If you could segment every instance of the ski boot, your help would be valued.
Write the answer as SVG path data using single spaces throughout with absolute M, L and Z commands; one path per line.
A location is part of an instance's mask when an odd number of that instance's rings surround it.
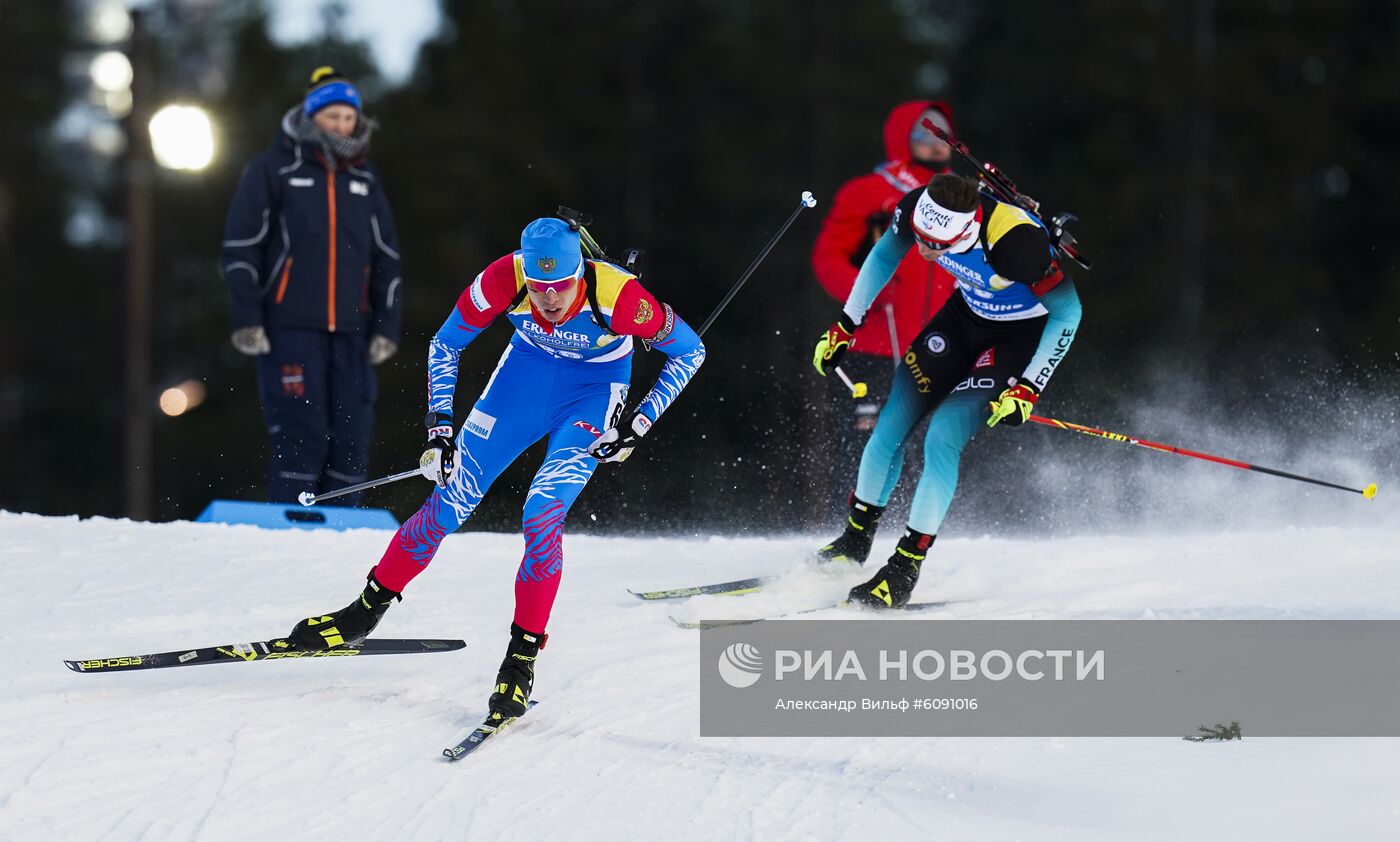
M 378 584 L 372 569 L 367 578 L 368 583 L 361 595 L 347 607 L 327 616 L 315 616 L 304 619 L 297 624 L 287 638 L 296 648 L 308 651 L 322 651 L 362 641 L 377 625 L 393 601 L 402 599 L 401 595 Z
M 512 622 L 510 643 L 496 679 L 495 690 L 489 698 L 489 720 L 498 723 L 518 717 L 526 712 L 533 682 L 535 660 L 547 641 L 548 635 L 531 633 Z
M 871 579 L 851 589 L 848 596 L 850 602 L 880 609 L 901 608 L 908 604 L 928 548 L 936 536 L 915 531 L 908 527 L 890 558 Z
M 874 535 L 885 507 L 865 503 L 852 495 L 850 510 L 843 533 L 839 537 L 817 551 L 814 556 L 816 563 L 825 565 L 834 562 L 844 562 L 860 565 L 864 563 L 871 550 Z

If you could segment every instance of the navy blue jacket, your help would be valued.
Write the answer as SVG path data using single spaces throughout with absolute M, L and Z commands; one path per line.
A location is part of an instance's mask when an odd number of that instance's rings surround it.
M 388 202 L 373 166 L 364 160 L 329 165 L 317 144 L 296 142 L 280 131 L 276 142 L 252 161 L 241 177 L 227 216 L 221 259 L 231 295 L 234 329 L 255 325 L 381 335 L 398 342 L 402 315 L 402 294 L 397 235 Z

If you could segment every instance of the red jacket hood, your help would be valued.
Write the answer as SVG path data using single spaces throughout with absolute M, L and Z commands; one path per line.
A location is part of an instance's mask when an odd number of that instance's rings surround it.
M 931 108 L 939 111 L 946 117 L 956 133 L 956 127 L 950 107 L 944 101 L 915 100 L 903 102 L 895 106 L 889 113 L 886 119 L 883 132 L 886 160 L 911 161 L 909 138 L 917 120 L 923 112 Z

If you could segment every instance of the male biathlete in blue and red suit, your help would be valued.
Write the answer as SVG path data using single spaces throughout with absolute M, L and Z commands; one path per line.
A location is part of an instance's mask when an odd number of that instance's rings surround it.
M 1073 341 L 1082 313 L 1073 282 L 1063 273 L 1042 221 L 1022 209 L 980 192 L 976 180 L 944 173 L 901 199 L 888 229 L 864 261 L 839 321 L 830 327 L 817 346 L 813 362 L 822 375 L 838 364 L 873 300 L 910 248 L 947 269 L 956 280 L 957 290 L 907 348 L 887 401 L 864 451 L 843 535 L 817 552 L 822 559 L 865 562 L 879 518 L 900 476 L 906 439 L 918 422 L 932 411 L 924 448 L 924 466 L 912 503 L 908 526 L 890 559 L 870 580 L 850 590 L 851 601 L 882 608 L 907 605 L 922 563 L 953 498 L 962 449 L 980 426 L 1022 425 Z
M 600 461 L 623 460 L 688 383 L 704 360 L 705 349 L 696 332 L 671 309 L 647 292 L 636 277 L 612 263 L 582 258 L 579 234 L 561 219 L 543 218 L 524 228 L 520 250 L 493 261 L 464 291 L 429 346 L 428 447 L 420 463 L 425 475 L 438 484 L 420 510 L 399 527 L 359 599 L 336 614 L 302 620 L 289 637 L 299 648 L 326 649 L 365 637 L 410 581 L 427 567 L 443 539 L 469 518 L 498 474 L 536 441 L 548 437 L 548 453 L 528 490 L 523 515 L 525 550 L 515 583 L 516 608 L 509 646 L 490 700 L 491 717 L 504 720 L 523 713 L 532 687 L 534 660 L 547 637 L 545 632 L 563 566 L 562 535 L 566 514 Z M 480 396 L 454 436 L 453 398 L 460 354 L 492 321 L 504 314 L 516 330 Z M 651 390 L 629 409 L 627 401 L 635 339 L 669 357 Z

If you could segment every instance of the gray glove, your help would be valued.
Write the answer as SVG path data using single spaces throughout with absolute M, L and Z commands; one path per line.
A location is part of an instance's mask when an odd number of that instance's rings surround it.
M 371 337 L 368 348 L 368 357 L 371 364 L 377 366 L 386 361 L 398 351 L 398 343 L 381 335 L 376 334 Z
M 231 341 L 236 350 L 246 355 L 255 356 L 270 353 L 271 346 L 264 327 L 256 325 L 237 329 L 231 335 Z

